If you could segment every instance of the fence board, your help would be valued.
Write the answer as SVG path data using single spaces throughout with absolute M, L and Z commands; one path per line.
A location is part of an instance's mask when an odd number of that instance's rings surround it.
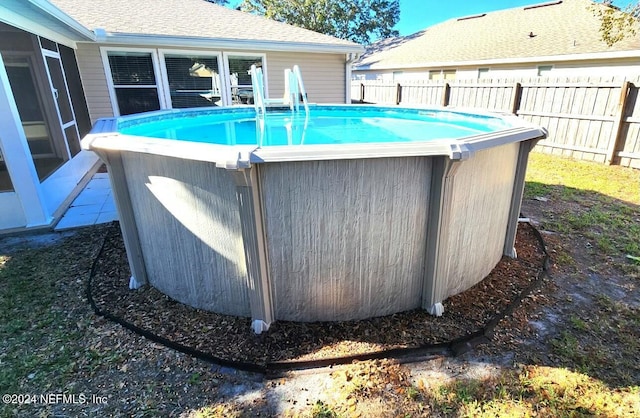
M 611 163 L 640 168 L 640 100 L 638 92 L 640 85 L 640 75 L 629 80 L 629 95 L 622 97 L 623 113 L 619 113 L 621 93 L 624 80 L 611 77 L 583 77 L 475 80 L 457 80 L 448 84 L 448 91 L 443 81 L 413 80 L 401 83 L 401 104 L 432 106 L 452 106 L 464 108 L 475 108 L 514 113 L 526 120 L 547 128 L 550 136 L 538 146 L 539 151 L 578 158 Z M 395 104 L 398 87 L 396 83 L 357 80 L 352 82 L 351 92 L 354 100 L 360 100 L 361 82 L 364 87 L 364 101 L 372 103 Z

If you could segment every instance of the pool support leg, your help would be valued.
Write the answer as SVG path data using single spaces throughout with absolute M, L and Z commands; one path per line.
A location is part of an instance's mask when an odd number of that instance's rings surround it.
M 98 154 L 107 166 L 112 191 L 119 218 L 119 222 L 122 234 L 128 260 L 132 275 L 129 282 L 130 289 L 137 289 L 149 283 L 141 246 L 136 225 L 131 198 L 127 184 L 126 176 L 122 160 L 121 152 L 101 150 Z
M 507 228 L 504 245 L 503 254 L 512 258 L 517 258 L 515 244 L 518 221 L 520 214 L 525 182 L 525 177 L 529 154 L 537 143 L 539 139 L 520 142 L 512 195 Z
M 422 308 L 428 311 L 432 315 L 440 316 L 445 312 L 442 304 L 443 296 L 445 291 L 442 287 L 446 284 L 444 278 L 448 277 L 448 264 L 441 249 L 446 248 L 449 237 L 448 230 L 451 222 L 450 209 L 453 196 L 453 187 L 456 171 L 462 160 L 453 160 L 447 157 L 435 157 L 433 164 L 433 171 L 431 185 L 427 240 L 425 260 L 425 272 L 423 284 L 423 291 Z
M 264 219 L 262 209 L 258 165 L 254 165 L 248 168 L 242 168 L 235 170 L 230 170 L 235 182 L 241 220 L 242 232 L 248 279 L 249 297 L 253 331 L 258 334 L 268 330 L 275 318 L 269 273 L 266 242 L 264 232 Z

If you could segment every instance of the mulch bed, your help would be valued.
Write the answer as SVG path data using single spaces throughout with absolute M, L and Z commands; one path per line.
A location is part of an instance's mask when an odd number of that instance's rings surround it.
M 107 234 L 104 250 L 96 261 L 96 268 L 90 290 L 96 305 L 99 309 L 166 339 L 225 360 L 263 365 L 280 361 L 322 359 L 448 342 L 471 334 L 483 328 L 493 318 L 502 312 L 536 280 L 542 269 L 544 254 L 531 226 L 523 223 L 518 228 L 516 243 L 518 259 L 503 258 L 489 276 L 473 287 L 444 301 L 445 315 L 436 318 L 421 310 L 415 310 L 382 317 L 358 321 L 311 323 L 275 322 L 267 333 L 257 336 L 250 330 L 250 319 L 218 314 L 192 308 L 175 301 L 150 286 L 133 292 L 127 288 L 130 274 L 123 242 L 117 223 L 112 223 Z

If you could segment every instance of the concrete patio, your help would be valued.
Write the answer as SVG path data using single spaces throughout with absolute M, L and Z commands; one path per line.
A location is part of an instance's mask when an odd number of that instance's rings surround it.
M 107 223 L 118 219 L 118 215 L 116 209 L 108 177 L 108 173 L 96 173 L 82 191 L 75 199 L 55 227 L 54 230 L 59 231 L 98 224 Z

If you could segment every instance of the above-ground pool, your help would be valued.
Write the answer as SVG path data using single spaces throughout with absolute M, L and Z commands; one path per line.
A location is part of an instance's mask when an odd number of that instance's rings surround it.
M 219 108 L 204 110 L 163 111 L 99 121 L 83 142 L 83 147 L 97 152 L 108 167 L 132 274 L 131 287 L 149 284 L 184 304 L 223 314 L 252 317 L 254 331 L 262 332 L 275 320 L 308 321 L 331 321 L 363 319 L 419 308 L 441 315 L 443 299 L 469 288 L 486 276 L 504 255 L 515 256 L 514 244 L 528 154 L 546 132 L 513 116 L 483 114 L 437 109 L 341 105 L 337 106 L 311 106 L 309 115 L 276 109 L 256 118 L 254 108 Z

